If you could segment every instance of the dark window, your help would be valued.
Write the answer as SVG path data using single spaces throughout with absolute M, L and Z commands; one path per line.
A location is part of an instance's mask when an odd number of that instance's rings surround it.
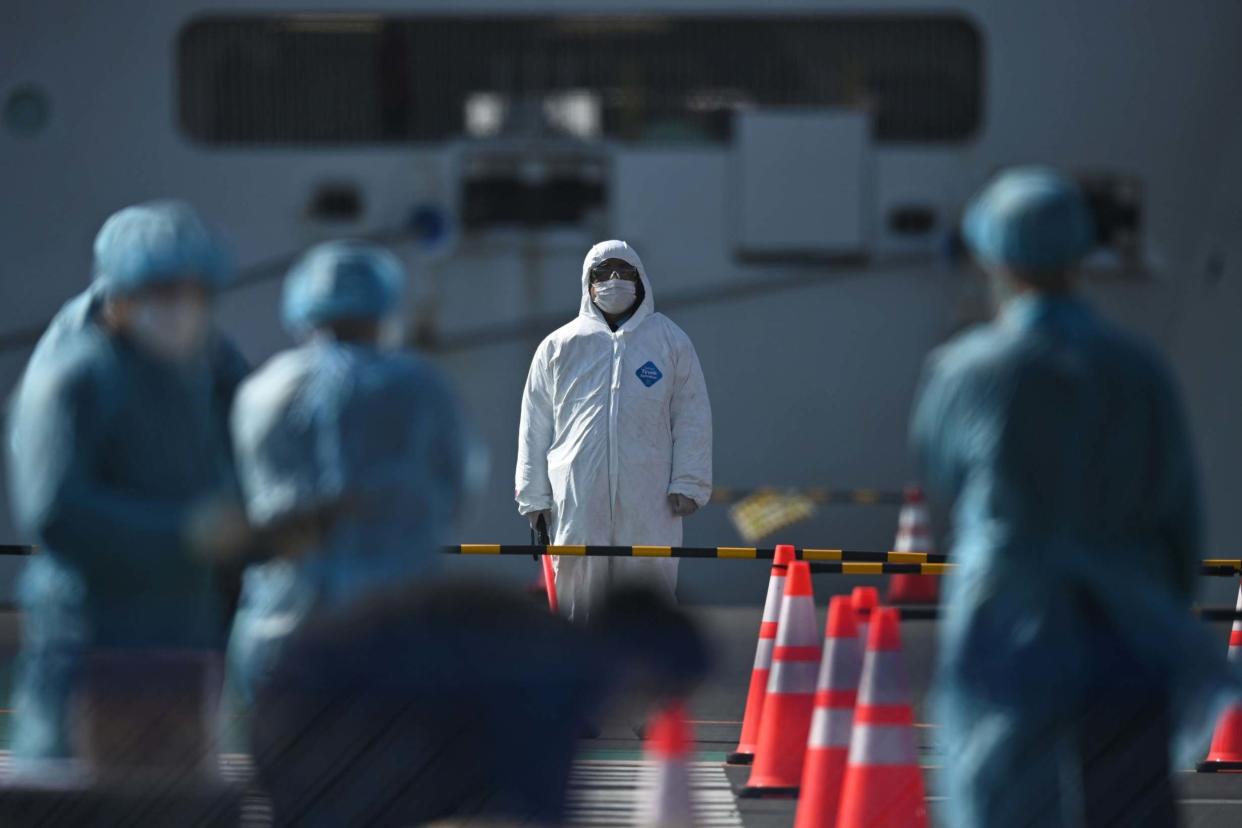
M 578 129 L 622 140 L 720 140 L 728 137 L 731 112 L 750 106 L 849 106 L 870 109 L 879 141 L 949 142 L 969 139 L 982 118 L 983 47 L 978 29 L 964 17 L 940 15 L 806 16 L 430 16 L 408 17 L 294 15 L 274 17 L 213 16 L 196 19 L 181 32 L 178 55 L 180 121 L 193 138 L 212 144 L 324 144 L 442 140 L 472 131 L 533 127 L 571 133 Z

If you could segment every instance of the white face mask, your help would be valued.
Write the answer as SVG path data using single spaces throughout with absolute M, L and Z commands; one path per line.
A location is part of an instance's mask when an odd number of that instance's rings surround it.
M 386 318 L 381 322 L 378 340 L 378 346 L 381 350 L 394 351 L 404 348 L 406 341 L 406 324 L 400 315 L 393 315 Z
M 619 314 L 631 309 L 638 291 L 636 283 L 620 279 L 611 279 L 605 282 L 598 283 L 593 286 L 594 302 L 599 309 L 608 314 Z
M 209 314 L 207 306 L 201 301 L 190 299 L 179 299 L 163 301 L 150 299 L 137 299 L 133 303 L 128 326 L 128 331 L 135 342 L 154 357 L 169 361 L 184 361 L 196 354 L 206 341 L 209 327 Z
M 991 301 L 993 312 L 1000 313 L 1005 307 L 1016 295 L 1016 291 L 1013 279 L 1001 271 L 993 269 L 985 269 L 985 275 L 988 286 L 989 297 Z

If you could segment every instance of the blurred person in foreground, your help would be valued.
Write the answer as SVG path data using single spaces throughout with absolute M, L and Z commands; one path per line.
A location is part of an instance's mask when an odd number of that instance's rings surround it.
M 230 644 L 230 666 L 245 697 L 251 697 L 268 676 L 285 640 L 318 613 L 336 611 L 375 595 L 433 575 L 442 559 L 440 547 L 461 506 L 467 465 L 465 427 L 455 396 L 441 373 L 418 356 L 392 348 L 406 276 L 400 262 L 388 251 L 362 242 L 336 241 L 314 246 L 292 268 L 283 287 L 284 326 L 303 343 L 272 358 L 242 385 L 231 417 L 238 469 L 250 521 L 271 541 L 271 559 L 251 565 L 244 574 L 242 597 Z
M 231 275 L 229 257 L 217 238 L 187 204 L 165 200 L 128 207 L 109 218 L 95 239 L 92 286 L 64 306 L 38 343 L 12 401 L 9 424 L 9 489 L 18 526 L 26 539 L 40 547 L 21 576 L 19 594 L 24 616 L 13 706 L 16 714 L 13 750 L 18 769 L 38 770 L 48 760 L 93 758 L 96 764 L 176 767 L 211 758 L 209 731 L 229 610 L 212 560 L 250 540 L 235 488 L 226 418 L 235 388 L 249 368 L 239 353 L 211 327 L 212 297 Z
M 540 345 L 531 363 L 522 402 L 516 475 L 516 502 L 534 529 L 543 521 L 556 544 L 593 545 L 681 545 L 683 519 L 708 502 L 712 488 L 712 420 L 707 390 L 697 354 L 688 336 L 668 318 L 656 312 L 651 285 L 639 254 L 623 241 L 604 241 L 590 248 L 581 272 L 581 303 L 577 318 L 549 335 Z M 613 557 L 556 558 L 556 587 L 561 607 L 573 620 L 588 621 L 592 602 L 613 584 L 637 579 L 663 590 L 671 601 L 675 595 L 678 560 Z
M 700 632 L 661 592 L 632 586 L 600 598 L 589 625 L 572 624 L 547 612 L 521 593 L 492 584 L 452 580 L 409 586 L 317 616 L 294 633 L 276 660 L 271 680 L 260 687 L 252 723 L 254 751 L 261 781 L 272 797 L 275 824 L 403 826 L 456 817 L 462 825 L 563 825 L 571 766 L 583 725 L 613 699 L 634 711 L 688 696 L 708 670 L 708 652 Z
M 1084 198 L 1072 180 L 1046 168 L 1017 168 L 998 175 L 970 204 L 964 219 L 964 236 L 1000 300 L 997 320 L 950 342 L 931 356 L 911 427 L 913 444 L 934 497 L 955 504 L 955 572 L 947 583 L 935 702 L 944 737 L 947 823 L 954 826 L 1171 825 L 1177 821 L 1168 761 L 1176 735 L 1192 750 L 1236 685 L 1219 648 L 1190 613 L 1200 549 L 1198 480 L 1178 393 L 1168 369 L 1150 346 L 1102 319 L 1076 292 L 1075 266 L 1094 244 L 1093 222 Z

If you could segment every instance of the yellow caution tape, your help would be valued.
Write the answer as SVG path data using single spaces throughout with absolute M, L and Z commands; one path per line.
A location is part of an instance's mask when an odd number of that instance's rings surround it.
M 461 554 L 490 554 L 499 555 L 501 550 L 501 545 L 485 544 L 463 544 L 459 546 Z
M 632 546 L 633 551 L 632 553 L 634 557 L 672 557 L 672 548 L 667 546 Z
M 807 561 L 824 562 L 832 562 L 841 561 L 843 557 L 843 551 L 839 549 L 802 549 L 802 559 Z
M 718 558 L 725 559 L 755 559 L 757 556 L 757 549 L 753 547 L 717 547 Z

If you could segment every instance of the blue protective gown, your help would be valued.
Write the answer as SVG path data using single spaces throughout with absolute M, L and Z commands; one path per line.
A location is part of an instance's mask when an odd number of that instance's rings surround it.
M 244 358 L 224 340 L 214 336 L 202 359 L 177 367 L 151 359 L 122 338 L 108 335 L 96 322 L 103 294 L 94 286 L 65 305 L 38 343 L 12 402 L 9 426 L 9 480 L 15 517 L 24 538 L 40 546 L 19 580 L 19 599 L 24 611 L 22 641 L 14 699 L 16 713 L 15 756 L 25 759 L 61 758 L 70 754 L 66 724 L 69 697 L 84 647 L 222 648 L 226 625 L 214 572 L 206 562 L 193 558 L 185 542 L 186 516 L 199 503 L 235 491 L 226 416 L 234 391 L 247 369 Z
M 461 503 L 465 460 L 464 426 L 454 395 L 438 371 L 414 355 L 314 339 L 305 346 L 277 355 L 241 387 L 232 417 L 238 471 L 251 520 L 259 527 L 272 527 L 297 516 L 336 510 L 325 536 L 312 549 L 295 558 L 279 558 L 249 567 L 244 576 L 242 597 L 230 645 L 230 666 L 240 690 L 248 697 L 269 674 L 284 640 L 318 612 L 340 610 L 383 591 L 399 588 L 436 571 L 442 555 L 439 549 Z
M 1081 710 L 1103 692 L 1168 694 L 1184 744 L 1195 745 L 1237 683 L 1226 671 L 1223 649 L 1189 613 L 1200 552 L 1200 503 L 1192 451 L 1173 381 L 1151 349 L 1109 325 L 1078 299 L 1025 297 L 1011 301 L 998 321 L 961 337 L 932 355 L 912 426 L 913 444 L 934 497 L 955 504 L 953 557 L 959 569 L 947 580 L 935 706 L 943 731 L 950 826 L 1074 824 L 1075 802 L 1072 729 Z M 1124 651 L 1125 676 L 1108 673 Z

